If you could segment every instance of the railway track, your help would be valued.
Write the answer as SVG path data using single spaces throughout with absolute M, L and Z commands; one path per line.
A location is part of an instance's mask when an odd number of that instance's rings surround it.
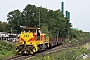
M 70 44 L 63 46 L 64 45 L 59 45 L 55 47 L 45 51 L 39 52 L 41 53 L 36 53 L 36 55 L 35 56 L 29 55 L 22 56 L 22 55 L 13 56 L 13 57 L 6 59 L 7 60 L 29 60 L 29 59 L 39 55 L 44 55 L 52 53 L 58 51 L 62 49 L 64 50 L 67 49 L 68 46 L 71 46 L 71 44 Z
M 27 55 L 21 56 L 23 55 L 16 55 L 18 56 L 14 56 L 7 59 L 5 60 L 25 60 L 27 58 L 31 58 L 35 57 L 31 55 Z
M 69 47 L 76 47 L 77 45 L 68 44 L 66 45 L 59 45 L 55 47 L 45 51 L 39 52 L 41 53 L 36 53 L 36 55 L 35 56 L 29 55 L 24 56 L 20 55 L 14 56 L 10 58 L 6 59 L 7 60 L 29 60 L 29 59 L 39 55 L 43 55 L 43 56 L 47 54 L 48 54 L 61 50 L 65 50 Z M 81 43 L 77 44 L 80 45 L 80 46 L 88 42 L 89 41 Z

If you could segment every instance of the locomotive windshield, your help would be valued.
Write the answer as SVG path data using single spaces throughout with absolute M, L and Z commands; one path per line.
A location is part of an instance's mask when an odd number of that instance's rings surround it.
M 37 29 L 35 28 L 25 28 L 21 31 L 24 32 L 34 32 L 35 33 Z
M 36 30 L 34 29 L 24 29 L 25 32 L 36 32 Z

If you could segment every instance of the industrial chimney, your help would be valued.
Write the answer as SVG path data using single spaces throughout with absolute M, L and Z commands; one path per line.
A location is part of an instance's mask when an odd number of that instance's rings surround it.
M 63 16 L 64 14 L 64 2 L 61 2 L 61 9 Z

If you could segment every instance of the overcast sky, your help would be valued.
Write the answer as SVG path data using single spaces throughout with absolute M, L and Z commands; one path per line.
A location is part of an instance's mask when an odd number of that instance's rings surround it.
M 64 2 L 65 6 L 64 4 L 64 8 L 65 12 L 67 9 L 71 14 L 70 21 L 72 24 L 73 28 L 78 28 L 84 31 L 89 31 L 90 33 L 90 25 L 89 27 L 90 19 L 90 0 L 0 0 L 0 21 L 6 22 L 7 20 L 7 16 L 8 12 L 12 11 L 16 9 L 19 9 L 21 11 L 24 9 L 27 4 L 30 4 L 38 6 L 38 7 L 41 6 L 45 8 L 46 8 L 54 10 L 61 9 L 61 2 Z

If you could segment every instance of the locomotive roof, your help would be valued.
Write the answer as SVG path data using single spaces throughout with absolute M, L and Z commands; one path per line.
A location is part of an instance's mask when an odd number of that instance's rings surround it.
M 37 28 L 32 27 L 29 27 L 25 28 L 22 29 L 39 29 Z

